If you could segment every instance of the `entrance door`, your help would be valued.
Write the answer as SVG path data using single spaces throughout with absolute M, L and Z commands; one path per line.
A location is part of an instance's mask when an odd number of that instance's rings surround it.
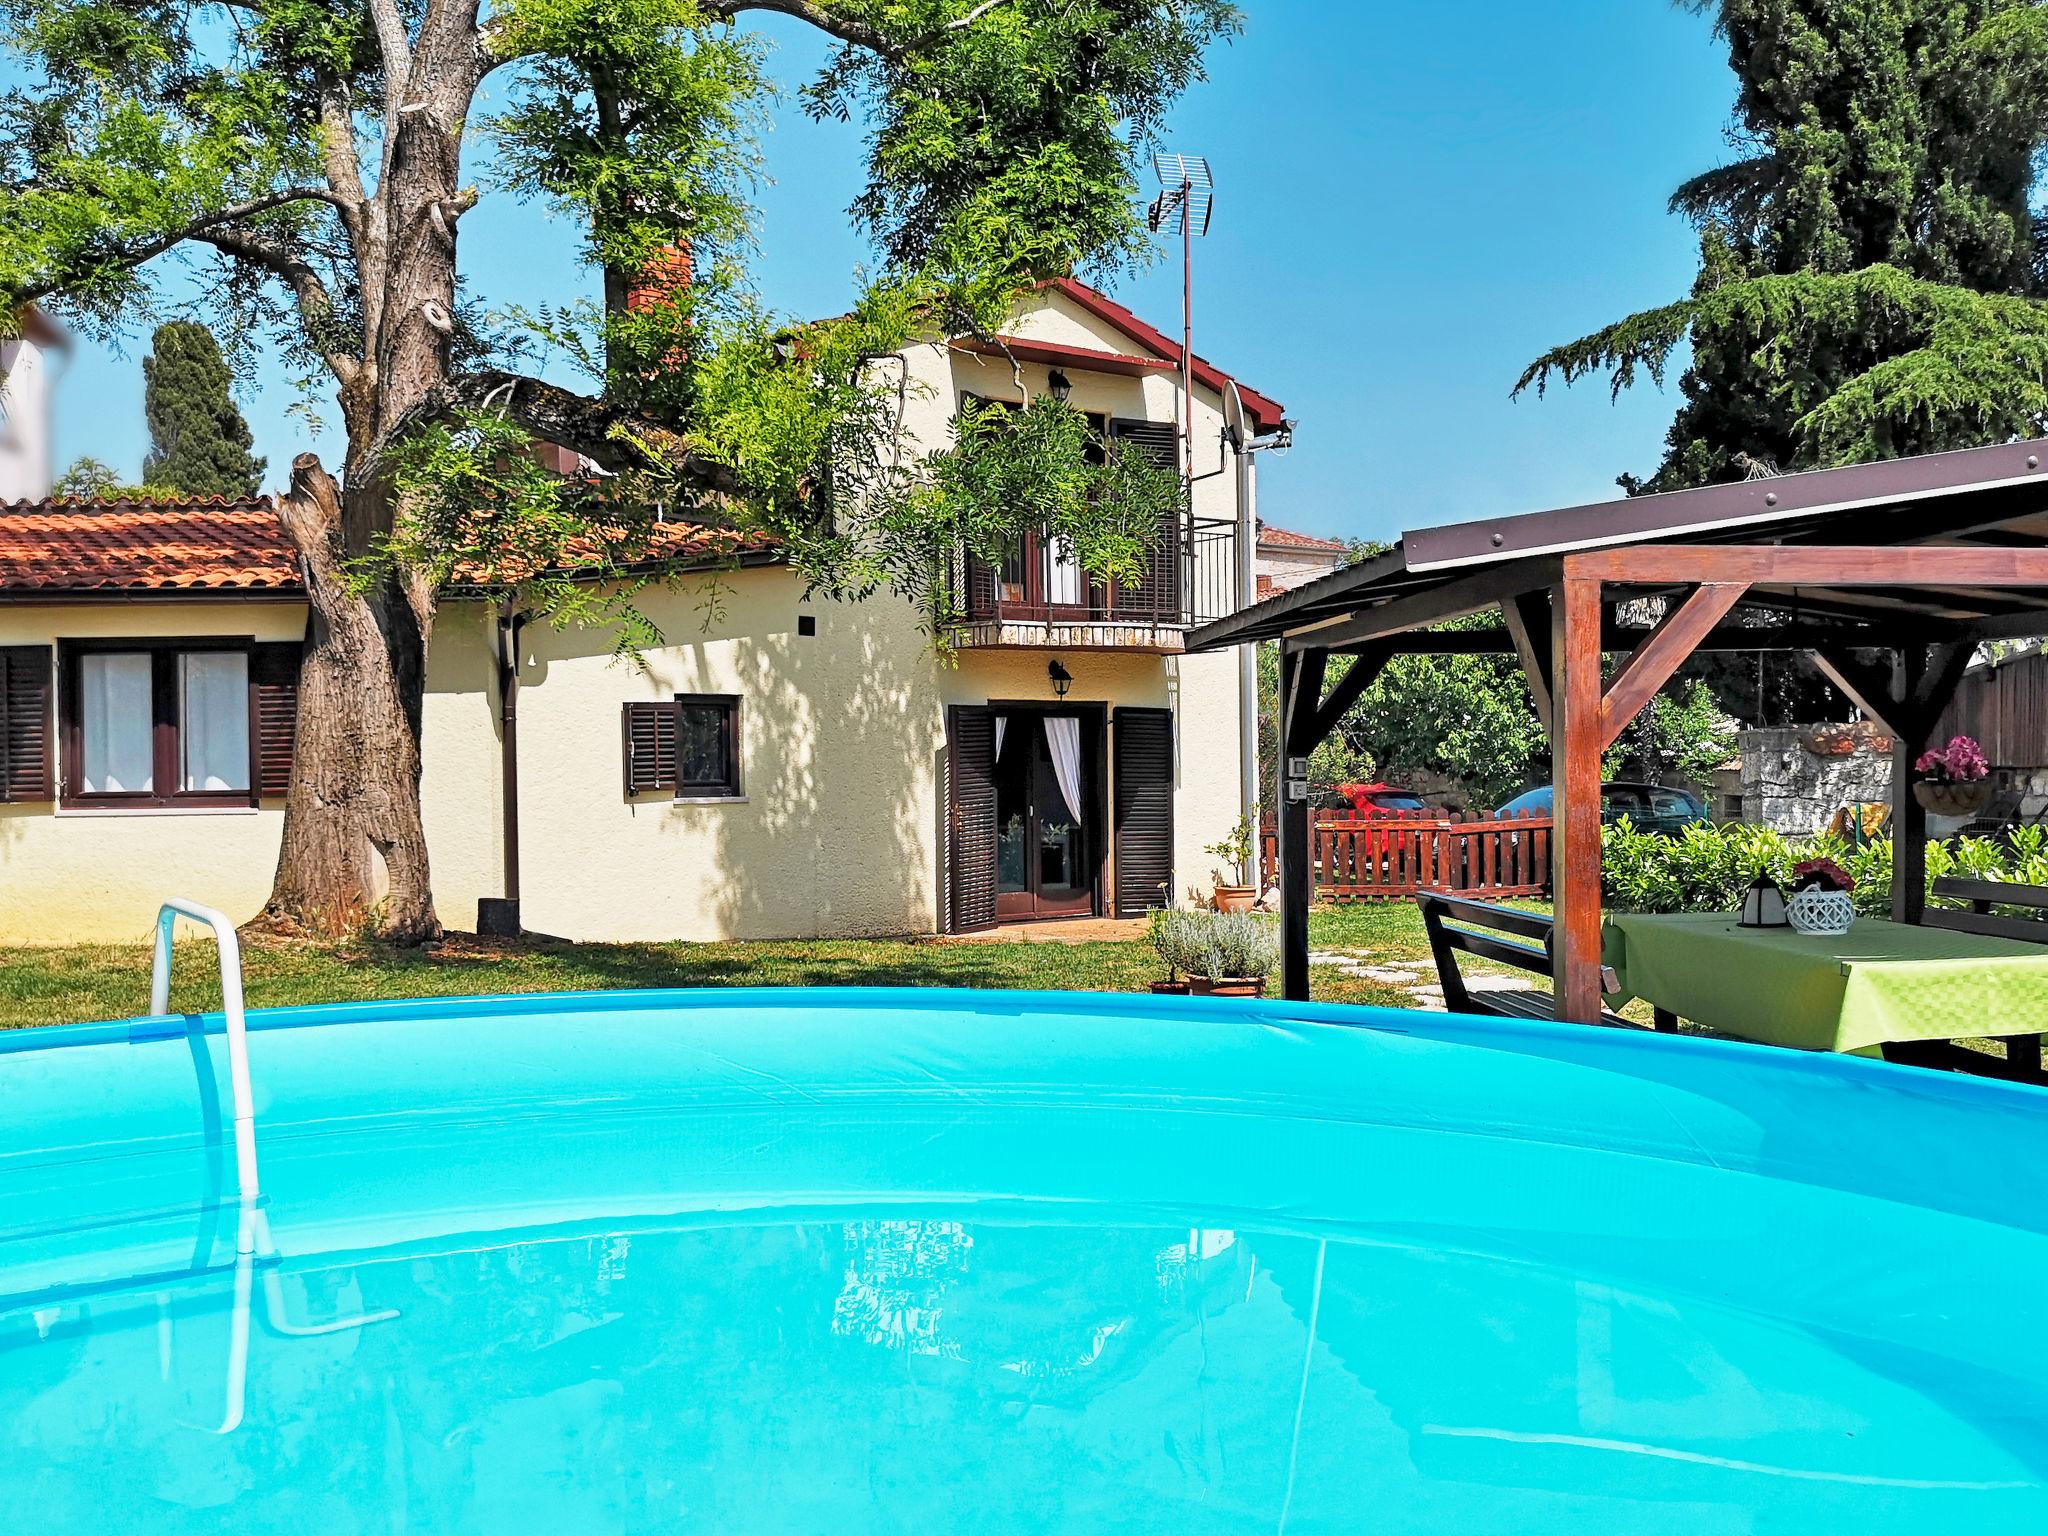
M 1077 717 L 1035 713 L 999 713 L 994 776 L 997 829 L 997 916 L 1023 918 L 1082 915 L 1094 912 L 1097 865 L 1090 822 L 1095 812 L 1090 787 L 1098 770 L 1099 745 Z

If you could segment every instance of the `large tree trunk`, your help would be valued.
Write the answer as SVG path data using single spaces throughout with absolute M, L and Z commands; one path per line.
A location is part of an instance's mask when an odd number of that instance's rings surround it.
M 420 726 L 426 640 L 421 609 L 393 576 L 364 593 L 352 590 L 345 570 L 343 493 L 312 454 L 302 455 L 293 463 L 291 490 L 279 502 L 280 517 L 305 566 L 313 619 L 301 676 L 296 753 L 277 873 L 263 919 L 270 927 L 336 937 L 368 928 L 400 942 L 418 942 L 438 936 L 420 806 Z

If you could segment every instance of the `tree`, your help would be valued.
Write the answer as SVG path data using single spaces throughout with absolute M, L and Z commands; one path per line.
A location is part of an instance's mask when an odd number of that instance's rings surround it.
M 144 462 L 144 481 L 153 487 L 190 496 L 248 497 L 257 493 L 267 460 L 251 454 L 252 434 L 230 394 L 231 376 L 213 334 L 195 321 L 172 321 L 157 327 L 150 355 L 144 358 L 145 412 L 152 443 Z
M 1683 341 L 1692 349 L 1663 462 L 1649 479 L 1621 478 L 1630 492 L 1676 489 L 1763 473 L 1877 459 L 2039 434 L 2048 415 L 2048 245 L 2030 200 L 2048 136 L 2048 10 L 2030 0 L 1687 0 L 1713 13 L 1740 85 L 1732 133 L 1742 157 L 1684 183 L 1670 205 L 1700 227 L 1701 267 L 1691 295 L 1546 353 L 1526 370 L 1515 391 L 1607 371 L 1617 393 L 1645 375 L 1661 384 L 1670 354 Z
M 121 479 L 111 466 L 92 456 L 82 456 L 76 459 L 57 476 L 52 487 L 53 494 L 58 497 L 88 499 L 103 499 L 122 491 Z
M 281 353 L 334 387 L 345 444 L 338 483 L 313 455 L 296 459 L 279 516 L 305 567 L 313 619 L 301 686 L 298 749 L 269 920 L 327 930 L 364 921 L 400 940 L 436 933 L 418 791 L 423 675 L 439 592 L 458 565 L 486 585 L 517 586 L 577 555 L 595 576 L 630 570 L 664 510 L 775 534 L 816 589 L 855 598 L 887 585 L 912 596 L 943 631 L 961 530 L 974 554 L 996 559 L 1023 534 L 1034 507 L 962 510 L 961 475 L 889 455 L 897 395 L 875 363 L 914 339 L 996 331 L 1023 286 L 1084 263 L 1114 271 L 1147 251 L 1134 172 L 1171 101 L 1201 75 L 1204 48 L 1240 25 L 1228 0 L 505 0 L 484 16 L 480 0 L 10 0 L 6 13 L 20 84 L 5 95 L 0 292 L 15 303 L 48 297 L 85 331 L 111 331 L 158 308 L 157 259 L 176 252 L 211 269 L 216 334 Z M 851 314 L 822 324 L 784 325 L 746 289 L 756 129 L 771 89 L 764 43 L 741 24 L 758 11 L 804 21 L 838 45 L 801 97 L 814 115 L 866 123 L 868 180 L 852 205 L 880 258 Z M 455 275 L 463 220 L 486 192 L 545 199 L 582 227 L 604 300 L 488 324 Z M 1109 507 L 1075 514 L 1076 553 L 1093 575 L 1136 577 L 1144 550 Z M 594 383 L 588 394 L 515 371 L 536 339 L 581 360 Z M 571 485 L 539 474 L 523 449 L 538 439 L 576 450 L 610 473 Z M 1030 457 L 1066 427 L 1042 410 L 1015 431 L 980 434 L 989 454 Z M 485 150 L 477 180 L 463 166 L 469 145 Z

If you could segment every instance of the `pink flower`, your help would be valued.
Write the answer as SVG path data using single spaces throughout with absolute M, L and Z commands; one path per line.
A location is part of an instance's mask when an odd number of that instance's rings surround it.
M 1822 857 L 1801 862 L 1794 867 L 1793 873 L 1795 890 L 1822 888 L 1843 892 L 1853 891 L 1855 880 L 1832 859 Z
M 1968 736 L 1956 736 L 1941 751 L 1929 750 L 1916 760 L 1915 771 L 1932 783 L 1966 783 L 1983 779 L 1989 774 L 1989 764 L 1978 743 Z
M 1930 749 L 1922 754 L 1915 762 L 1914 768 L 1917 773 L 1927 774 L 1933 772 L 1936 768 L 1944 766 L 1942 755 L 1938 752 Z

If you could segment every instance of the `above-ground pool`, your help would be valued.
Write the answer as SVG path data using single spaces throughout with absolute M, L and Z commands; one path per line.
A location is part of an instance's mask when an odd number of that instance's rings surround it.
M 282 1009 L 249 1019 L 263 1203 L 243 1257 L 221 1020 L 162 1019 L 0 1035 L 0 1510 L 32 1536 L 112 1532 L 975 1532 L 1923 1533 L 2048 1531 L 2048 1093 L 1876 1064 L 1621 1032 L 1281 1004 L 941 991 L 720 991 Z

